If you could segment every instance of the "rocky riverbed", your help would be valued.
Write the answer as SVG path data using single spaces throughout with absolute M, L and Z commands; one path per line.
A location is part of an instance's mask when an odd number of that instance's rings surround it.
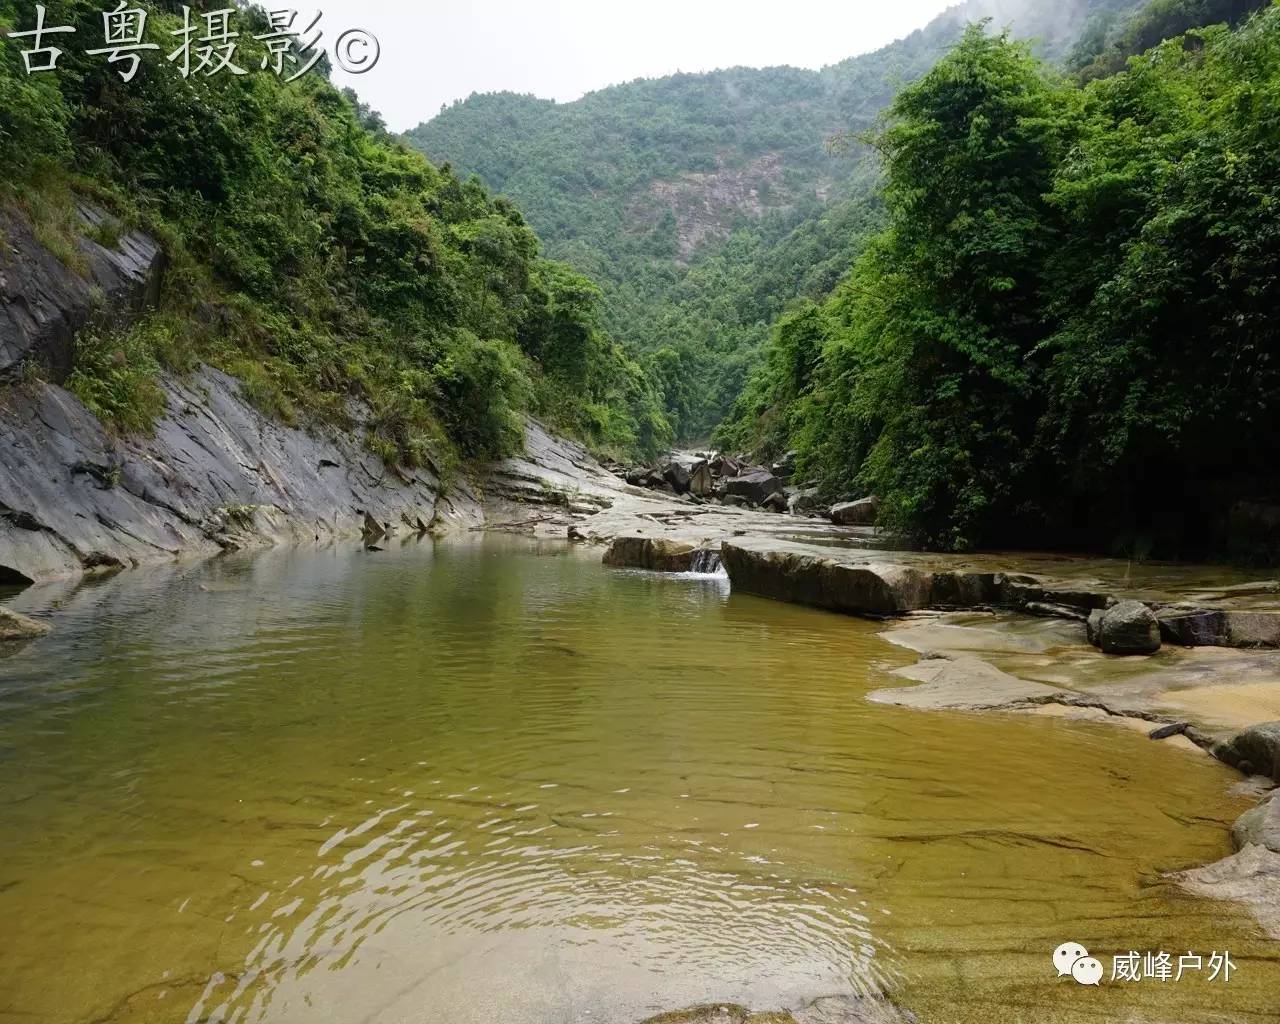
M 755 595 L 883 621 L 885 638 L 919 655 L 917 663 L 892 670 L 900 683 L 871 692 L 869 700 L 929 712 L 1053 715 L 1141 729 L 1155 741 L 1198 755 L 1204 750 L 1237 769 L 1258 802 L 1232 829 L 1237 852 L 1221 861 L 1173 876 L 1188 891 L 1245 903 L 1269 935 L 1280 939 L 1280 647 L 1280 583 L 1269 576 L 1213 567 L 1145 565 L 1042 554 L 934 555 L 901 550 L 874 525 L 874 498 L 822 506 L 811 489 L 793 484 L 788 461 L 764 468 L 714 453 L 678 453 L 651 467 L 607 468 L 580 446 L 529 420 L 522 455 L 464 473 L 386 467 L 361 444 L 362 409 L 349 410 L 354 429 L 298 429 L 269 421 L 248 406 L 235 380 L 207 366 L 187 377 L 164 380 L 167 408 L 152 437 L 111 436 L 76 398 L 53 382 L 9 377 L 0 396 L 0 587 L 19 588 L 0 608 L 0 650 L 46 634 L 45 613 L 75 579 L 144 564 L 274 544 L 360 543 L 376 551 L 388 536 L 468 530 L 510 531 L 596 544 L 606 565 L 666 572 L 727 572 L 733 588 Z M 0 329 L 0 376 L 38 350 L 54 370 L 65 365 L 72 334 L 89 317 L 88 295 L 61 278 L 58 266 L 34 259 L 8 284 L 31 299 L 9 304 Z M 733 1006 L 704 1007 L 656 1019 L 663 1024 L 816 1024 L 905 1020 L 889 1006 L 861 1003 L 814 1005 L 791 1014 L 755 1013 Z M 156 253 L 139 240 L 125 247 L 127 261 L 90 251 L 101 286 L 127 310 L 147 301 L 157 272 Z

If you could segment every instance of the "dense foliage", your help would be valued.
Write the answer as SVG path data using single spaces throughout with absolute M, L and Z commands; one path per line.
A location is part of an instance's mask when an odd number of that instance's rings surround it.
M 1017 542 L 1110 544 L 1124 551 L 1180 554 L 1222 546 L 1216 532 L 1241 500 L 1277 497 L 1273 468 L 1280 453 L 1280 329 L 1274 313 L 1280 306 L 1280 7 L 1272 6 L 1234 32 L 1224 26 L 1190 32 L 1132 60 L 1125 71 L 1078 87 L 1058 77 L 1012 40 L 973 29 L 945 60 L 896 99 L 874 141 L 885 157 L 887 221 L 827 303 L 795 310 L 778 325 L 766 361 L 752 379 L 724 433 L 735 440 L 800 445 L 803 464 L 833 492 L 874 491 L 884 498 L 885 520 L 928 544 L 956 548 Z
M 27 76 L 16 39 L 0 44 L 0 161 L 10 201 L 24 206 L 44 241 L 75 264 L 73 194 L 87 194 L 108 207 L 123 225 L 139 224 L 160 238 L 174 260 L 162 309 L 123 338 L 86 336 L 70 386 L 121 428 L 140 428 L 155 410 L 155 377 L 162 364 L 180 369 L 208 359 L 242 377 L 247 395 L 286 420 L 314 414 L 342 418 L 356 397 L 374 410 L 370 445 L 388 460 L 415 462 L 454 448 L 467 456 L 493 456 L 518 443 L 521 411 L 539 411 L 605 449 L 651 451 L 669 439 L 668 429 L 648 379 L 599 326 L 599 291 L 577 271 L 540 257 L 538 240 L 511 202 L 428 162 L 387 135 L 376 115 L 330 85 L 322 68 L 291 83 L 259 66 L 264 51 L 251 37 L 268 26 L 260 8 L 240 10 L 237 60 L 250 74 L 182 77 L 164 58 L 180 20 L 166 6 L 151 6 L 146 39 L 160 45 L 128 84 L 104 58 L 84 53 L 103 39 L 102 4 L 85 0 L 48 0 L 46 26 L 75 25 L 56 72 Z M 30 28 L 32 5 L 0 0 L 0 29 Z
M 515 199 L 556 256 L 602 283 L 607 329 L 645 362 L 663 387 L 668 415 L 684 438 L 702 437 L 725 415 L 769 336 L 769 327 L 793 298 L 822 298 L 846 269 L 879 217 L 876 165 L 859 146 L 833 152 L 827 141 L 845 132 L 869 128 L 900 87 L 924 74 L 959 38 L 967 22 L 990 13 L 1053 58 L 1062 55 L 1094 14 L 1130 11 L 1138 0 L 968 0 L 917 32 L 883 49 L 821 70 L 739 68 L 626 83 L 562 104 L 508 93 L 472 96 L 407 134 L 407 140 L 432 158 L 481 177 L 489 187 Z

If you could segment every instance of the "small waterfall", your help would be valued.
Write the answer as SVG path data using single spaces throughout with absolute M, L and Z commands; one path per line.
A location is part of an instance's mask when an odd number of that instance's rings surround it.
M 725 575 L 719 551 L 711 548 L 703 548 L 694 552 L 690 572 L 707 575 Z

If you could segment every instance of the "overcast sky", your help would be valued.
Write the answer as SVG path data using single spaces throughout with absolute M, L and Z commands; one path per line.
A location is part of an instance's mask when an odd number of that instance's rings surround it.
M 511 90 L 564 101 L 613 83 L 683 71 L 693 72 L 737 65 L 764 66 L 785 64 L 815 68 L 875 49 L 927 23 L 955 0 L 578 0 L 453 0 L 318 0 L 314 8 L 299 7 L 298 26 L 309 22 L 316 7 L 323 11 L 324 46 L 329 49 L 343 29 L 363 28 L 378 38 L 382 53 L 376 66 L 360 77 L 334 70 L 338 85 L 352 85 L 366 102 L 382 112 L 392 130 L 404 130 L 434 116 L 443 105 L 477 92 Z M 267 0 L 266 7 L 284 6 Z

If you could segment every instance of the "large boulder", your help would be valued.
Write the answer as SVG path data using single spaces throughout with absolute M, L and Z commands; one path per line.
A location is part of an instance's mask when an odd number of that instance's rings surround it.
M 1214 748 L 1213 753 L 1221 760 L 1246 773 L 1270 776 L 1274 780 L 1280 783 L 1280 720 L 1252 726 Z
M 730 456 L 722 454 L 717 454 L 710 460 L 709 465 L 713 475 L 718 478 L 726 478 L 738 476 L 742 468 L 740 461 Z
M 618 567 L 636 568 L 661 572 L 692 572 L 698 556 L 698 546 L 690 542 L 658 537 L 628 536 L 618 536 L 610 543 L 602 558 L 603 564 Z
M 672 461 L 663 466 L 662 473 L 663 479 L 669 484 L 676 493 L 681 494 L 687 493 L 690 488 L 691 474 L 689 468 L 681 462 Z
M 1229 646 L 1225 615 L 1221 610 L 1170 607 L 1160 609 L 1157 614 L 1161 635 L 1165 642 L 1186 647 L 1209 646 Z
M 1161 645 L 1159 623 L 1154 612 L 1144 603 L 1133 599 L 1119 602 L 1104 612 L 1097 624 L 1096 633 L 1099 646 L 1105 653 L 1119 655 L 1142 655 L 1154 653 Z
M 0 606 L 0 642 L 10 642 L 33 639 L 43 636 L 51 631 L 51 626 Z
M 855 526 L 874 526 L 879 510 L 879 498 L 872 496 L 852 501 L 840 503 L 833 506 L 830 513 L 832 521 L 838 525 Z
M 1089 613 L 1086 619 L 1086 634 L 1087 642 L 1094 646 L 1100 646 L 1101 624 L 1103 618 L 1105 614 L 1105 609 L 1093 609 Z
M 743 538 L 724 541 L 722 547 L 722 560 L 735 591 L 857 615 L 874 616 L 892 616 L 926 608 L 929 603 L 932 584 L 932 575 L 906 566 L 855 561 L 832 557 L 822 549 L 766 538 Z
M 1266 610 L 1248 611 L 1231 610 L 1223 613 L 1229 646 L 1240 648 L 1271 648 L 1280 647 L 1280 612 Z
M 714 492 L 714 477 L 707 462 L 703 461 L 690 473 L 689 492 L 700 498 L 710 498 Z
M 1246 812 L 1232 826 L 1232 834 L 1238 850 L 1250 845 L 1260 846 L 1276 853 L 1280 853 L 1280 790 L 1275 790 L 1257 806 Z
M 780 513 L 784 513 L 788 511 L 788 500 L 784 491 L 775 491 L 766 497 L 761 504 L 761 508 L 766 510 Z
M 726 495 L 732 495 L 743 498 L 752 504 L 761 505 L 772 494 L 784 490 L 781 481 L 767 470 L 759 469 L 726 479 L 723 483 L 723 490 Z
M 818 487 L 808 487 L 788 491 L 788 511 L 794 514 L 816 513 L 824 506 Z

